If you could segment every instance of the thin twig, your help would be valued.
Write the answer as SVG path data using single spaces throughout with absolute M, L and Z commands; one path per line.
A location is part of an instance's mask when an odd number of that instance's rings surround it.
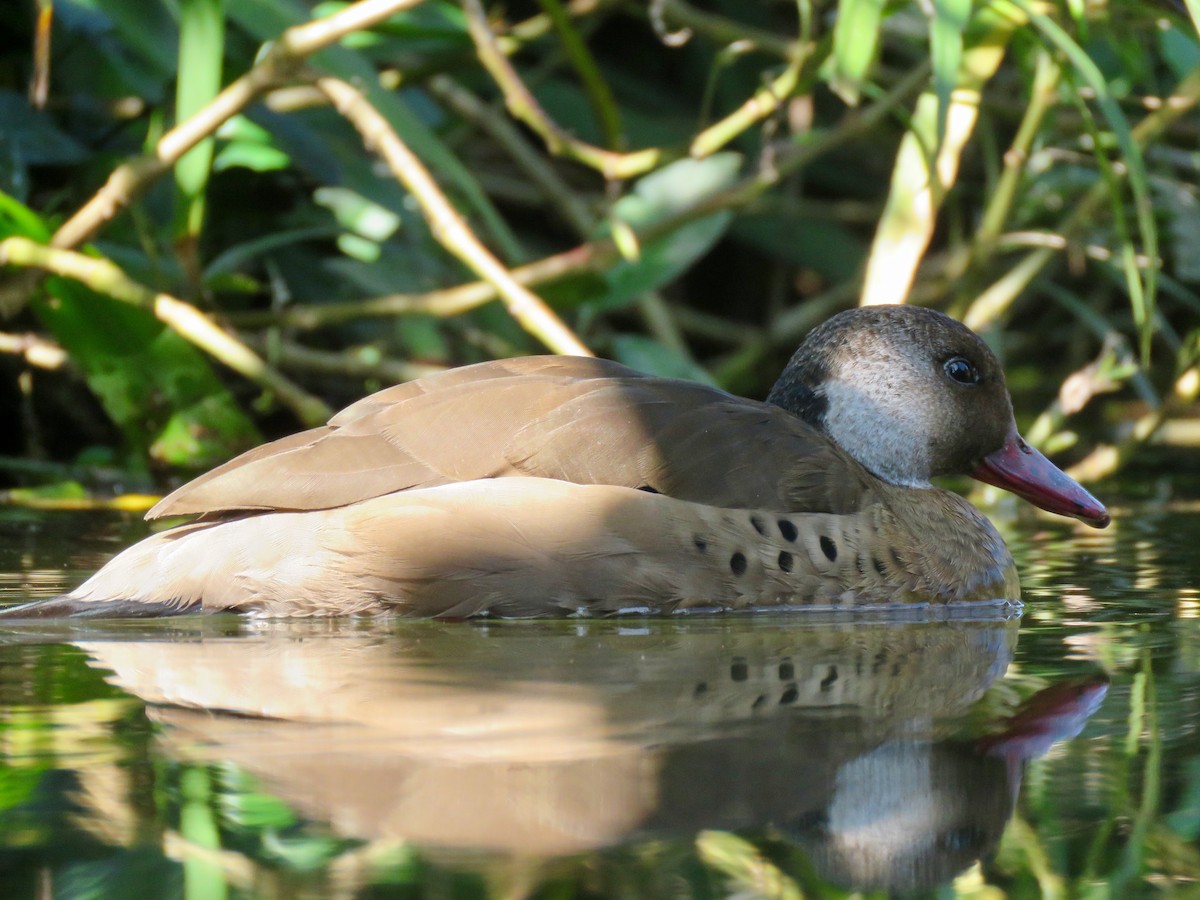
M 591 352 L 541 299 L 517 282 L 509 271 L 476 237 L 447 199 L 420 160 L 411 152 L 388 122 L 366 99 L 361 92 L 346 82 L 332 77 L 321 77 L 315 82 L 338 111 L 354 125 L 368 147 L 378 153 L 392 172 L 412 194 L 421 206 L 432 233 L 442 245 L 484 280 L 490 283 L 504 300 L 511 315 L 529 332 L 557 353 L 590 356 Z
M 183 337 L 227 366 L 277 396 L 308 426 L 321 424 L 331 416 L 332 410 L 321 400 L 309 394 L 273 369 L 241 341 L 225 332 L 210 319 L 190 304 L 164 293 L 157 293 L 133 280 L 110 261 L 40 244 L 26 238 L 12 237 L 0 242 L 0 265 L 15 265 L 38 269 L 79 281 L 98 292 L 153 312 L 155 316 Z
M 56 370 L 64 366 L 68 361 L 68 355 L 60 345 L 33 333 L 18 334 L 0 333 L 0 353 L 4 353 L 22 356 L 27 364 L 39 368 L 50 370 Z
M 533 149 L 517 127 L 507 118 L 496 112 L 448 76 L 438 75 L 429 80 L 428 87 L 432 94 L 465 119 L 484 131 L 504 149 L 530 181 L 538 186 L 580 238 L 586 239 L 594 230 L 595 219 L 587 204 L 577 196 L 547 161 Z
M 621 153 L 601 148 L 579 139 L 564 130 L 546 114 L 513 67 L 489 24 L 486 13 L 480 0 L 462 0 L 469 32 L 476 45 L 479 59 L 500 88 L 511 113 L 540 136 L 552 154 L 565 156 L 596 169 L 608 179 L 623 180 L 649 171 L 679 155 L 677 151 L 670 151 L 660 148 L 649 148 L 628 153 Z
M 702 158 L 712 154 L 729 143 L 749 128 L 776 112 L 799 85 L 805 55 L 797 55 L 780 75 L 769 84 L 761 87 L 735 111 L 696 135 L 689 148 L 689 154 L 694 158 Z
M 319 351 L 290 341 L 273 339 L 260 335 L 245 335 L 244 341 L 283 369 L 358 379 L 377 379 L 388 384 L 406 382 L 442 371 L 444 367 L 417 364 L 388 358 L 373 348 L 353 348 L 340 352 Z

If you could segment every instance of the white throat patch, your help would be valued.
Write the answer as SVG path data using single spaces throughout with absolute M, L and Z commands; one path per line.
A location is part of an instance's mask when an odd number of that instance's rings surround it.
M 826 431 L 839 446 L 880 478 L 895 485 L 918 488 L 931 488 L 930 430 L 933 426 L 931 412 L 916 399 L 898 415 L 895 406 L 897 397 L 914 397 L 883 372 L 873 378 L 862 379 L 860 369 L 853 384 L 831 378 L 822 383 L 821 389 L 828 403 L 825 419 Z M 896 381 L 904 381 L 902 373 Z

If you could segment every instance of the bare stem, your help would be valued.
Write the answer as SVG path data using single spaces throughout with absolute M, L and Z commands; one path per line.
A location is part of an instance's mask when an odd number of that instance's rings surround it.
M 447 199 L 420 160 L 411 152 L 388 122 L 357 89 L 344 81 L 330 77 L 321 77 L 315 82 L 338 111 L 354 125 L 369 148 L 377 152 L 400 182 L 411 192 L 421 206 L 433 234 L 442 245 L 485 281 L 491 284 L 504 301 L 511 315 L 528 331 L 557 353 L 588 356 L 593 354 L 544 302 L 517 281 L 508 270 L 478 239 Z
M 513 116 L 527 125 L 542 138 L 551 153 L 568 157 L 596 169 L 608 179 L 625 179 L 648 172 L 677 155 L 660 148 L 650 148 L 628 153 L 621 153 L 604 149 L 581 140 L 565 131 L 546 114 L 515 70 L 491 28 L 481 0 L 462 0 L 469 30 L 480 60 L 502 91 L 507 106 Z
M 55 370 L 63 367 L 68 361 L 67 352 L 58 344 L 32 333 L 18 334 L 0 333 L 0 353 L 22 356 L 28 365 L 49 370 Z

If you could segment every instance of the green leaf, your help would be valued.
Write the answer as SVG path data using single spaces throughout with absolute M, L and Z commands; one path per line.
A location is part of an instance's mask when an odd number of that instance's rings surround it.
M 843 101 L 852 106 L 857 105 L 877 56 L 883 14 L 885 5 L 884 0 L 842 0 L 838 7 L 838 16 L 834 27 L 833 50 L 826 73 L 830 87 Z
M 31 304 L 43 323 L 84 372 L 87 384 L 124 435 L 130 451 L 170 466 L 200 468 L 217 464 L 260 439 L 255 429 L 214 374 L 205 356 L 147 311 L 94 292 L 76 282 L 54 277 L 46 281 L 46 292 Z
M 48 115 L 31 107 L 25 97 L 11 90 L 0 90 L 0 186 L 0 190 L 18 197 L 27 196 L 30 181 L 28 169 L 30 165 L 64 165 L 77 163 L 87 158 L 87 152 L 78 142 L 58 129 Z
M 223 171 L 237 167 L 241 167 L 260 172 L 285 169 L 293 164 L 290 155 L 277 144 L 271 132 L 244 116 L 239 115 L 225 122 L 217 132 L 217 137 L 225 142 L 214 158 L 212 166 L 214 171 Z
M 639 371 L 658 376 L 691 380 L 716 385 L 715 379 L 702 367 L 685 355 L 648 337 L 637 335 L 618 335 L 612 339 L 613 359 Z
M 971 0 L 935 0 L 933 16 L 930 25 L 930 40 L 934 91 L 938 101 L 937 122 L 937 146 L 941 146 L 945 136 L 947 119 L 953 93 L 958 82 L 960 65 L 962 61 L 964 37 L 971 11 Z
M 686 224 L 660 239 L 640 245 L 636 258 L 626 258 L 602 274 L 606 288 L 603 295 L 589 300 L 589 305 L 595 309 L 609 309 L 624 306 L 645 292 L 656 289 L 674 279 L 711 248 L 726 231 L 732 219 L 732 212 L 722 211 Z M 692 206 L 732 183 L 739 170 L 741 157 L 733 153 L 720 153 L 702 160 L 683 159 L 644 177 L 635 186 L 632 192 L 615 203 L 612 210 L 613 218 L 640 230 Z
M 180 33 L 176 90 L 176 124 L 184 122 L 210 102 L 220 89 L 224 46 L 223 0 L 180 0 Z M 175 163 L 174 170 L 175 179 L 183 200 L 183 208 L 179 211 L 176 232 L 195 238 L 199 235 L 203 218 L 204 198 L 213 156 L 213 139 L 209 137 L 196 144 Z

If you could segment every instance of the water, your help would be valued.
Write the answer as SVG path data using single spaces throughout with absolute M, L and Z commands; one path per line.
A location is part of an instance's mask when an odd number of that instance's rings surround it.
M 0 897 L 843 897 L 852 891 L 947 897 L 1200 896 L 1200 502 L 1176 483 L 1151 483 L 1116 506 L 1116 524 L 1104 533 L 1005 506 L 995 513 L 1023 569 L 1025 616 L 931 621 L 874 616 L 738 615 L 661 620 L 458 623 L 412 622 L 253 623 L 232 618 L 12 626 L 0 630 Z M 9 513 L 0 514 L 0 603 L 54 595 L 143 532 L 137 520 L 115 515 Z

